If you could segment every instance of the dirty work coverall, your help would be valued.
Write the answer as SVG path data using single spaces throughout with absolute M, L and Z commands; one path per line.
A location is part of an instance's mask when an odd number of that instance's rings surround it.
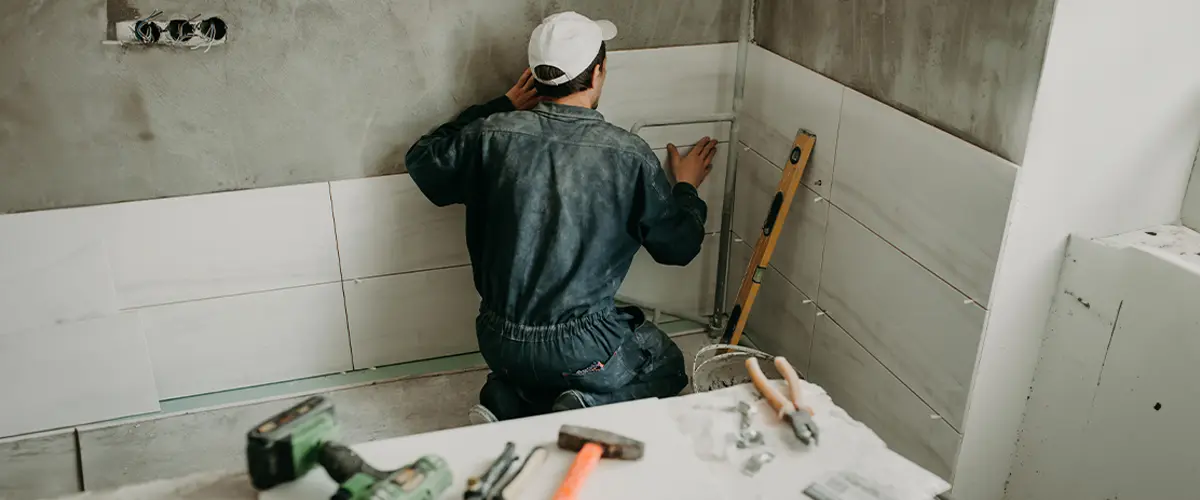
M 587 406 L 678 394 L 688 382 L 679 348 L 637 309 L 616 307 L 614 298 L 639 247 L 644 247 L 659 264 L 685 266 L 698 254 L 703 239 L 706 207 L 693 186 L 683 183 L 671 185 L 650 147 L 640 138 L 605 121 L 599 111 L 544 102 L 531 111 L 517 111 L 505 96 L 469 109 L 419 140 L 406 154 L 407 170 L 424 195 L 436 205 L 466 204 L 466 238 L 481 306 L 475 323 L 480 350 L 492 372 L 481 394 L 481 403 L 502 420 L 550 412 L 555 398 L 567 389 L 579 390 Z

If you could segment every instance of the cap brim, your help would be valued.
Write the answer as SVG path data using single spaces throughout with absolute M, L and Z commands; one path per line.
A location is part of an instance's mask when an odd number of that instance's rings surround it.
M 599 21 L 594 21 L 601 30 L 602 40 L 607 41 L 611 40 L 617 36 L 618 30 L 613 22 L 606 20 L 597 20 Z

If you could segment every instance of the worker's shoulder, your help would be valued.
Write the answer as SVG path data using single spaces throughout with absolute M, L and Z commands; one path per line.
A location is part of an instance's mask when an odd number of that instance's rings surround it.
M 496 114 L 488 117 L 480 124 L 483 131 L 531 136 L 544 140 L 556 141 L 576 146 L 603 149 L 622 155 L 657 164 L 657 160 L 653 150 L 643 138 L 605 120 L 573 120 L 566 124 L 547 119 L 539 113 L 526 111 L 517 111 Z

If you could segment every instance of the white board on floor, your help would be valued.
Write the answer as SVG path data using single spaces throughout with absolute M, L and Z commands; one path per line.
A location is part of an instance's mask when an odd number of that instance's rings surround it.
M 150 307 L 140 310 L 154 366 L 156 379 L 161 398 L 167 399 L 314 376 L 351 369 L 350 347 L 341 283 L 303 287 Z
M 158 397 L 148 352 L 136 312 L 0 336 L 0 381 L 0 400 L 5 402 L 0 415 L 0 437 L 104 420 L 159 410 Z

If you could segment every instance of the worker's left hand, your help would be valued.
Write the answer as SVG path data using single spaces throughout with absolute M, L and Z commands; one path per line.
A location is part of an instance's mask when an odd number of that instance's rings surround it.
M 533 108 L 540 100 L 537 94 L 535 83 L 531 70 L 527 68 L 518 81 L 506 94 L 506 95 L 517 110 L 528 110 Z

